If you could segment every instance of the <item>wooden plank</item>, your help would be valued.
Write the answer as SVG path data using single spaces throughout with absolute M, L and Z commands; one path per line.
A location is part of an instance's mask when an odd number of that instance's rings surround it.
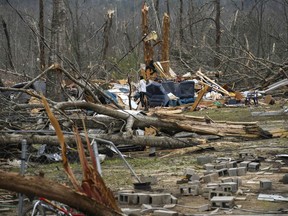
M 191 108 L 190 111 L 194 111 L 195 110 L 202 99 L 204 95 L 208 90 L 210 87 L 206 85 L 205 85 L 203 89 L 202 89 L 198 95 L 197 99 L 196 99 Z

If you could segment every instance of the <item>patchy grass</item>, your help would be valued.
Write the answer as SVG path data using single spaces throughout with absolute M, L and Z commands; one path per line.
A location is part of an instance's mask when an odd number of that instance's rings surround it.
M 277 105 L 269 106 L 260 106 L 256 107 L 256 106 L 247 107 L 225 108 L 211 108 L 199 111 L 185 113 L 186 115 L 199 116 L 204 116 L 202 117 L 208 116 L 212 119 L 216 121 L 226 121 L 247 122 L 259 121 L 278 120 L 288 120 L 288 115 L 268 116 L 260 116 L 254 117 L 250 114 L 253 112 L 275 111 L 278 111 L 282 109 L 282 108 L 278 103 Z

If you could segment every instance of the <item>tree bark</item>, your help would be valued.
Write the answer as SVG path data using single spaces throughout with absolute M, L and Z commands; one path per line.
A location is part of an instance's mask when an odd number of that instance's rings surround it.
M 76 209 L 86 214 L 96 215 L 103 216 L 108 216 L 123 215 L 119 212 L 117 212 L 112 209 L 105 206 L 99 204 L 94 200 L 90 198 L 83 194 L 78 193 L 74 190 L 68 187 L 46 179 L 42 177 L 38 176 L 22 176 L 17 173 L 15 173 L 0 171 L 0 188 L 25 194 L 28 196 L 33 196 L 44 197 L 48 199 L 57 201 L 66 204 L 71 207 Z
M 129 145 L 150 146 L 164 148 L 177 148 L 188 147 L 207 143 L 205 139 L 197 138 L 176 138 L 165 136 L 130 136 L 126 137 L 119 134 L 91 134 L 90 132 L 89 137 L 90 139 L 97 138 L 111 141 L 116 145 Z M 41 144 L 56 145 L 60 145 L 58 139 L 56 135 L 51 135 L 27 134 L 10 134 L 0 134 L 0 143 L 7 145 L 11 144 L 20 143 L 25 138 L 28 144 Z M 67 142 L 71 147 L 76 145 L 75 135 L 64 135 L 66 144 Z M 84 135 L 81 138 L 83 143 L 87 142 L 86 141 Z M 99 141 L 100 145 L 102 143 Z
M 44 24 L 44 5 L 43 0 L 39 0 L 39 27 L 40 41 L 39 45 L 40 53 L 39 60 L 40 58 L 40 70 L 44 70 L 46 66 L 45 59 L 45 41 Z
M 220 0 L 215 0 L 216 15 L 215 19 L 216 31 L 216 47 L 215 52 L 216 50 L 216 56 L 214 58 L 214 67 L 217 68 L 219 67 L 220 63 L 220 56 L 219 58 L 220 50 L 221 33 L 220 20 Z
M 63 93 L 61 89 L 61 85 L 63 77 L 60 68 L 63 67 L 63 55 L 65 35 L 66 10 L 66 9 L 64 0 L 53 0 L 53 15 L 52 19 L 51 38 L 50 52 L 49 61 L 49 65 L 55 64 L 54 70 L 47 71 L 46 92 L 46 96 L 50 99 L 56 101 L 63 101 Z
M 104 62 L 106 60 L 107 54 L 109 43 L 109 37 L 112 25 L 112 20 L 114 12 L 109 12 L 108 10 L 107 15 L 107 19 L 105 23 L 104 30 L 104 35 L 103 50 L 102 61 Z M 106 67 L 104 63 L 105 69 Z
M 7 51 L 8 61 L 11 69 L 14 70 L 15 68 L 12 58 L 12 53 L 10 39 L 9 33 L 7 27 L 7 25 L 3 17 L 1 17 L 2 19 L 2 24 L 5 35 L 7 42 Z
M 170 17 L 165 12 L 163 19 L 163 34 L 162 51 L 162 55 L 161 64 L 163 68 L 165 74 L 169 76 L 167 77 L 170 77 L 169 70 L 170 66 L 169 57 L 169 46 L 170 40 L 169 42 L 170 34 Z

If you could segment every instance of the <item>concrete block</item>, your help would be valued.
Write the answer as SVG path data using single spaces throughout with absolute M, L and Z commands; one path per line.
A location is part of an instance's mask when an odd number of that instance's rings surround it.
M 180 194 L 188 196 L 186 195 L 189 195 L 195 196 L 199 195 L 199 186 L 195 185 L 182 185 L 184 186 L 180 186 Z
M 195 170 L 191 168 L 186 168 L 184 171 L 184 176 L 186 176 L 188 178 L 193 175 L 196 174 Z
M 149 204 L 156 205 L 171 204 L 172 200 L 171 202 L 171 195 L 167 193 L 168 194 L 150 194 L 150 197 Z
M 169 210 L 155 210 L 152 215 L 153 216 L 177 216 L 179 215 L 178 212 L 173 211 Z
M 210 205 L 209 204 L 205 204 L 203 205 L 199 207 L 198 206 L 198 211 L 201 212 L 210 210 Z
M 284 184 L 288 184 L 288 174 L 285 174 L 282 178 L 283 185 Z
M 150 202 L 150 195 L 148 194 L 142 193 L 138 193 L 138 196 L 139 204 L 149 204 Z
M 208 163 L 212 163 L 214 159 L 214 157 L 208 155 L 205 155 L 197 157 L 197 162 L 199 165 L 203 165 Z
M 217 170 L 218 174 L 218 176 L 223 177 L 224 176 L 228 176 L 228 169 L 227 168 L 223 168 L 219 170 Z
M 228 175 L 231 176 L 237 176 L 238 174 L 237 175 L 238 168 L 229 168 L 228 171 Z
M 260 163 L 254 162 L 252 162 L 248 164 L 248 171 L 253 172 L 255 172 L 259 171 L 260 167 Z
M 208 199 L 210 200 L 215 196 L 232 196 L 232 193 L 231 192 L 217 191 L 211 191 L 210 190 Z
M 242 176 L 246 175 L 247 169 L 246 167 L 238 167 L 237 170 L 237 174 L 238 176 Z
M 211 187 L 205 186 L 207 187 L 202 188 L 202 196 L 207 199 L 209 198 L 209 195 L 210 191 L 214 191 L 219 190 L 219 186 L 218 185 L 216 186 L 209 186 Z
M 125 208 L 121 208 L 122 212 L 126 215 L 141 216 L 142 215 L 141 211 L 143 211 L 141 209 L 137 209 Z
M 270 180 L 264 179 L 266 180 L 260 180 L 260 189 L 263 190 L 267 190 L 272 189 L 272 181 Z
M 244 159 L 251 159 L 255 158 L 253 153 L 246 151 L 243 151 L 239 152 L 239 158 Z
M 193 181 L 189 181 L 188 184 L 191 185 L 196 185 L 200 187 L 201 184 L 199 180 L 191 180 Z
M 197 181 L 199 181 L 200 177 L 199 175 L 195 173 L 196 174 L 194 174 L 188 179 L 191 181 L 199 180 Z
M 250 161 L 242 161 L 239 165 L 239 167 L 245 167 L 247 169 L 250 162 L 251 164 L 251 161 Z
M 215 196 L 210 200 L 211 204 L 211 208 L 233 208 L 234 206 L 234 201 L 235 197 L 233 196 Z
M 219 178 L 218 173 L 212 173 L 204 176 L 203 175 L 203 179 L 205 183 L 214 182 L 218 181 L 218 176 Z
M 171 196 L 171 204 L 177 204 L 178 203 L 178 199 L 172 195 Z
M 152 186 L 153 185 L 157 185 L 158 181 L 156 176 L 142 176 L 141 174 L 140 178 L 141 182 L 150 182 Z
M 220 162 L 222 163 L 215 164 L 215 169 L 218 170 L 228 167 L 226 166 L 226 162 Z
M 204 169 L 207 171 L 213 171 L 215 169 L 215 165 L 210 163 L 206 163 L 208 164 L 204 164 Z
M 241 177 L 234 177 L 233 180 L 233 182 L 237 183 L 237 184 L 239 188 L 242 184 L 242 180 Z
M 220 183 L 219 185 L 223 190 L 223 191 L 227 192 L 231 192 L 233 193 L 237 192 L 238 188 L 238 184 L 235 182 L 227 182 L 223 183 Z
M 137 193 L 119 193 L 118 196 L 118 200 L 120 204 L 136 204 L 134 205 L 138 204 L 138 197 Z
M 222 178 L 221 181 L 222 183 L 229 182 L 233 182 L 233 178 L 231 177 L 224 177 L 226 178 Z
M 228 163 L 227 161 L 226 167 L 229 168 L 236 168 L 237 166 L 237 161 L 229 161 Z

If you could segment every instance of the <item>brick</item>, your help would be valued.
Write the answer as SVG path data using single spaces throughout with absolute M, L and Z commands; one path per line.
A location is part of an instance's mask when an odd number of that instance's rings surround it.
M 235 197 L 233 196 L 214 196 L 211 200 L 211 208 L 233 208 L 234 206 L 234 201 Z
M 218 173 L 213 173 L 203 176 L 203 179 L 205 183 L 214 182 L 218 181 Z
M 169 210 L 155 210 L 152 215 L 155 216 L 177 216 L 179 215 L 178 212 L 173 211 Z
M 237 176 L 238 174 L 237 175 L 238 168 L 229 168 L 228 171 L 228 175 L 231 176 Z
M 260 180 L 260 189 L 263 190 L 267 190 L 272 189 L 272 181 L 268 180 L 264 179 L 266 180 Z

